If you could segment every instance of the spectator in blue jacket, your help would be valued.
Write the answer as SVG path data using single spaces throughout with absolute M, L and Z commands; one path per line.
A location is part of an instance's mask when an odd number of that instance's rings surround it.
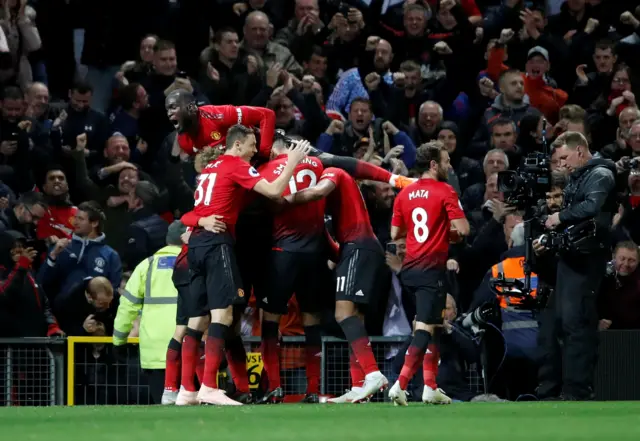
M 61 309 L 67 297 L 88 277 L 106 277 L 111 283 L 114 291 L 119 287 L 122 275 L 122 267 L 120 257 L 112 248 L 105 244 L 105 236 L 102 232 L 102 227 L 105 220 L 104 214 L 96 202 L 90 201 L 79 205 L 74 220 L 74 233 L 71 240 L 67 239 L 59 239 L 49 252 L 46 262 L 42 265 L 38 274 L 38 282 L 45 287 L 51 299 L 54 311 Z

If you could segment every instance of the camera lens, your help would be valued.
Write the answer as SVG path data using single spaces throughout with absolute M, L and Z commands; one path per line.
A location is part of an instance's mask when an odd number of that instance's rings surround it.
M 498 190 L 502 192 L 512 192 L 518 189 L 519 178 L 515 172 L 511 171 L 498 172 Z

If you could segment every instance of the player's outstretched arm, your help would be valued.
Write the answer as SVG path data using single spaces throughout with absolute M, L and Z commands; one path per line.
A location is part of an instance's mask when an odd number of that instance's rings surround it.
M 322 199 L 330 194 L 336 187 L 334 183 L 327 179 L 322 180 L 316 185 L 287 196 L 284 198 L 288 203 L 295 204 L 301 204 Z
M 398 175 L 393 174 L 382 168 L 361 160 L 350 157 L 335 156 L 333 154 L 322 152 L 318 156 L 324 167 L 334 167 L 342 169 L 356 179 L 361 180 L 365 179 L 380 182 L 388 183 L 397 188 L 401 189 L 414 182 L 414 179 L 408 178 Z
M 259 125 L 260 133 L 260 143 L 258 151 L 259 155 L 268 158 L 270 153 L 275 131 L 275 114 L 273 110 L 261 107 L 242 106 L 237 107 L 239 118 L 241 118 L 241 123 L 248 127 Z
M 287 151 L 287 155 L 288 157 L 286 165 L 281 174 L 272 182 L 270 182 L 265 179 L 261 179 L 252 189 L 256 192 L 271 199 L 280 199 L 282 194 L 285 190 L 292 176 L 296 166 L 306 157 L 310 149 L 310 143 L 307 141 L 298 141 L 295 147 Z

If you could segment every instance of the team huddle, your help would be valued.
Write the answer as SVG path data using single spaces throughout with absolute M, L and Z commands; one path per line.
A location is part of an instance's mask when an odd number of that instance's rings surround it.
M 445 148 L 435 142 L 418 148 L 416 168 L 422 177 L 416 180 L 392 174 L 369 163 L 316 151 L 307 140 L 293 140 L 275 131 L 274 112 L 264 108 L 221 106 L 196 107 L 189 95 L 179 90 L 166 97 L 167 112 L 179 131 L 173 150 L 199 157 L 205 164 L 199 172 L 193 210 L 181 217 L 189 232 L 182 237 L 185 244 L 174 269 L 174 283 L 179 292 L 176 330 L 168 348 L 163 404 L 190 405 L 239 405 L 253 403 L 246 370 L 246 356 L 239 330 L 239 317 L 253 293 L 262 311 L 262 356 L 269 387 L 262 403 L 279 403 L 285 399 L 280 380 L 279 323 L 294 292 L 301 311 L 305 337 L 305 361 L 307 388 L 304 403 L 319 403 L 321 329 L 320 313 L 330 290 L 335 289 L 335 317 L 349 343 L 351 387 L 344 395 L 328 400 L 334 403 L 360 403 L 388 386 L 388 379 L 380 372 L 367 335 L 361 310 L 381 293 L 386 266 L 384 252 L 373 231 L 356 179 L 386 182 L 401 190 L 394 204 L 391 233 L 394 240 L 406 236 L 407 250 L 400 279 L 404 287 L 415 295 L 417 312 L 413 336 L 400 377 L 388 393 L 395 404 L 406 405 L 406 386 L 422 362 L 426 374 L 423 402 L 447 404 L 451 401 L 435 383 L 438 355 L 437 347 L 428 343 L 442 320 L 446 297 L 443 280 L 451 234 L 468 235 L 469 227 L 454 190 L 446 183 L 449 158 Z M 264 243 L 253 229 L 238 229 L 238 221 L 244 216 L 267 218 L 270 226 L 265 266 L 259 278 L 247 276 L 247 268 L 255 269 L 255 251 L 239 243 Z M 237 392 L 232 397 L 218 387 L 217 375 L 225 357 Z M 325 214 L 331 216 L 332 234 L 326 233 Z M 332 279 L 327 260 L 335 262 Z

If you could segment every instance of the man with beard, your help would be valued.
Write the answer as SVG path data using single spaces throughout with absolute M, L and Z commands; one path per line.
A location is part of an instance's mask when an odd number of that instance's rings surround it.
M 413 338 L 405 357 L 405 361 L 398 380 L 389 391 L 389 396 L 396 405 L 407 405 L 406 390 L 409 382 L 423 362 L 431 364 L 431 358 L 425 357 L 426 351 L 438 325 L 442 325 L 447 295 L 444 284 L 451 228 L 455 229 L 457 235 L 468 236 L 470 228 L 454 189 L 446 183 L 450 166 L 449 154 L 442 143 L 437 141 L 420 146 L 417 153 L 416 169 L 421 172 L 421 178 L 400 192 L 395 200 L 391 231 L 392 240 L 397 240 L 403 236 L 407 237 L 406 254 L 400 276 L 403 287 L 409 290 L 416 298 L 416 315 Z M 421 399 L 427 403 L 448 404 L 452 401 L 442 390 L 437 388 L 434 381 L 425 378 L 425 385 Z
M 52 243 L 61 238 L 71 239 L 74 228 L 73 221 L 77 208 L 71 203 L 69 195 L 69 188 L 65 173 L 60 166 L 52 165 L 45 175 L 45 180 L 42 187 L 48 206 L 44 216 L 38 223 L 36 232 L 37 238 Z
M 198 107 L 193 95 L 184 90 L 175 90 L 168 95 L 165 102 L 168 117 L 179 133 L 175 141 L 183 151 L 189 155 L 193 155 L 205 147 L 217 147 L 224 148 L 227 130 L 232 126 L 240 124 L 250 127 L 260 125 L 260 144 L 257 153 L 268 158 L 271 147 L 275 126 L 275 115 L 273 111 L 267 108 L 244 106 L 206 106 Z
M 363 80 L 366 76 L 372 70 L 379 74 L 387 84 L 391 85 L 393 81 L 391 73 L 389 69 L 393 58 L 393 51 L 390 43 L 385 40 L 379 40 L 375 47 L 372 69 L 368 72 L 366 67 L 358 68 L 354 68 L 344 73 L 336 85 L 332 93 L 327 102 L 326 111 L 336 111 L 345 114 L 350 113 L 351 105 L 354 100 L 358 98 L 368 99 L 369 95 L 365 89 Z

